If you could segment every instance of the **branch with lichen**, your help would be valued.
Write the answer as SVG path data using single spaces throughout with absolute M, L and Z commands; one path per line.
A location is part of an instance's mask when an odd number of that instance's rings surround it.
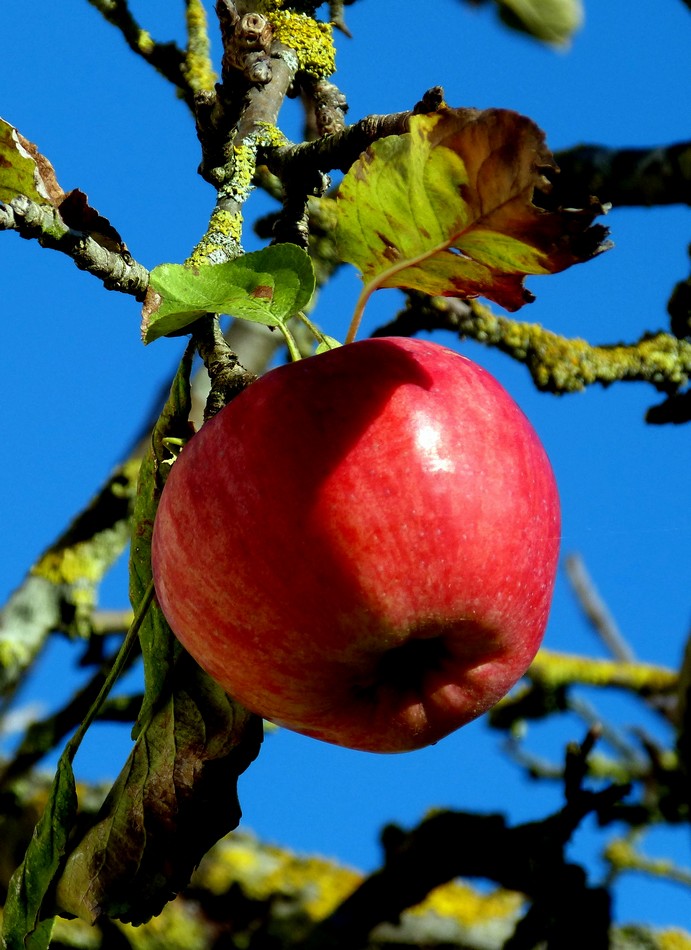
M 217 77 L 213 66 L 210 54 L 210 42 L 207 17 L 205 8 L 201 0 L 186 0 L 186 16 L 187 42 L 182 69 L 186 84 L 195 96 L 206 91 L 212 91 Z
M 328 917 L 318 925 L 300 947 L 306 950 L 349 948 L 368 945 L 368 935 L 383 922 L 396 921 L 403 911 L 419 903 L 435 888 L 460 876 L 486 878 L 508 890 L 524 893 L 533 902 L 512 936 L 516 946 L 532 946 L 545 940 L 548 946 L 572 946 L 609 947 L 609 901 L 605 891 L 588 886 L 583 869 L 566 861 L 565 848 L 577 827 L 588 814 L 608 815 L 626 790 L 612 787 L 596 793 L 576 788 L 582 777 L 574 753 L 571 768 L 574 778 L 564 809 L 540 822 L 510 827 L 501 815 L 482 815 L 453 812 L 437 812 L 408 833 L 392 826 L 384 831 L 385 864 L 367 879 Z M 525 942 L 529 932 L 534 942 Z
M 623 762 L 625 772 L 642 761 L 637 751 L 604 722 L 587 703 L 572 695 L 573 687 L 580 686 L 622 690 L 644 699 L 667 719 L 674 717 L 679 688 L 679 676 L 676 671 L 655 665 L 630 661 L 602 659 L 543 650 L 539 651 L 528 670 L 520 687 L 499 701 L 489 713 L 488 721 L 491 727 L 507 732 L 517 741 L 511 747 L 516 754 L 517 742 L 527 722 L 544 719 L 555 714 L 571 711 L 580 716 L 590 728 L 602 735 Z M 670 761 L 663 762 L 659 750 L 639 736 L 647 754 L 646 762 L 666 772 L 678 769 L 677 755 L 672 752 Z
M 528 680 L 550 690 L 556 690 L 564 686 L 578 684 L 606 688 L 617 688 L 643 696 L 672 694 L 677 690 L 678 676 L 676 671 L 652 664 L 601 659 L 541 650 L 534 659 L 526 675 Z
M 376 335 L 398 334 L 412 335 L 423 330 L 444 329 L 495 348 L 527 366 L 538 389 L 557 394 L 578 392 L 593 384 L 609 385 L 615 382 L 646 382 L 663 391 L 673 391 L 687 384 L 691 373 L 691 342 L 663 332 L 643 335 L 638 341 L 630 344 L 593 345 L 584 339 L 563 337 L 538 325 L 496 315 L 485 305 L 476 300 L 466 300 L 410 295 L 405 309 L 389 324 L 377 330 Z
M 131 258 L 127 251 L 111 249 L 98 240 L 88 231 L 71 227 L 64 221 L 59 208 L 49 204 L 39 204 L 22 195 L 18 195 L 7 203 L 0 203 L 0 230 L 16 230 L 22 237 L 35 239 L 43 247 L 59 251 L 72 258 L 77 267 L 90 273 L 99 278 L 107 289 L 123 292 L 142 300 L 149 282 L 149 271 Z
M 206 231 L 186 261 L 189 266 L 222 263 L 242 254 L 243 207 L 252 190 L 259 149 L 282 144 L 285 139 L 276 127 L 279 110 L 298 70 L 299 62 L 296 53 L 275 39 L 268 19 L 256 14 L 239 17 L 233 4 L 226 0 L 219 0 L 217 6 L 224 46 L 222 83 L 215 94 L 196 98 L 197 129 L 203 155 L 200 172 L 217 190 L 216 204 Z
M 119 30 L 130 49 L 153 67 L 179 90 L 182 97 L 192 109 L 195 88 L 190 81 L 190 75 L 196 76 L 193 60 L 194 52 L 190 59 L 190 51 L 183 51 L 173 42 L 156 42 L 147 30 L 140 26 L 129 8 L 128 0 L 88 0 L 88 2 L 102 14 L 105 19 Z M 188 4 L 188 29 L 190 24 L 189 15 L 189 6 L 202 7 L 198 0 L 191 0 Z M 198 43 L 198 31 L 194 38 Z
M 617 838 L 610 842 L 604 851 L 603 856 L 610 867 L 610 874 L 612 878 L 626 872 L 635 872 L 642 873 L 647 876 L 681 884 L 691 888 L 691 868 L 680 866 L 670 859 L 649 857 L 637 850 L 630 838 Z
M 72 523 L 62 536 L 41 555 L 21 585 L 10 597 L 0 613 L 0 696 L 5 700 L 11 696 L 43 647 L 48 636 L 53 630 L 66 630 L 79 636 L 90 633 L 90 619 L 96 604 L 96 592 L 102 578 L 122 553 L 129 541 L 131 512 L 136 490 L 139 460 L 133 459 L 125 463 L 114 472 L 89 505 Z

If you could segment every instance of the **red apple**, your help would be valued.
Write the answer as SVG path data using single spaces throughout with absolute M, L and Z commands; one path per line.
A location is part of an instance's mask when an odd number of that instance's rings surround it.
M 527 669 L 541 641 L 548 616 L 559 548 L 559 502 L 551 467 L 537 435 L 517 405 L 493 377 L 465 357 L 434 343 L 410 339 L 369 339 L 272 370 L 236 398 L 195 435 L 174 464 L 162 495 L 153 537 L 153 569 L 158 600 L 172 628 L 185 647 L 230 695 L 261 716 L 307 735 L 359 750 L 398 752 L 429 745 L 484 712 L 506 694 Z

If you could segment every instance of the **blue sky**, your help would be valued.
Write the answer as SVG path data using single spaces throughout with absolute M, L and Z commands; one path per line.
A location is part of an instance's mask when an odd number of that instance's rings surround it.
M 568 52 L 556 52 L 499 26 L 490 6 L 473 9 L 453 0 L 424 5 L 408 0 L 361 0 L 346 11 L 354 39 L 339 38 L 338 82 L 350 101 L 350 118 L 410 108 L 429 86 L 442 84 L 450 105 L 513 108 L 538 121 L 554 151 L 583 141 L 613 145 L 662 145 L 687 138 L 690 14 L 681 0 L 586 2 L 586 23 Z M 0 236 L 5 371 L 4 463 L 0 470 L 4 542 L 0 556 L 0 593 L 6 597 L 41 550 L 59 533 L 122 457 L 181 353 L 181 340 L 161 340 L 146 348 L 140 343 L 138 307 L 132 299 L 108 292 L 62 257 L 9 234 Z M 40 1 L 3 10 L 3 55 L 0 61 L 0 112 L 51 158 L 63 188 L 80 187 L 120 231 L 135 257 L 147 266 L 184 259 L 206 226 L 214 195 L 195 173 L 199 155 L 191 119 L 164 82 L 126 49 L 121 39 L 84 0 Z M 517 399 L 542 437 L 555 468 L 564 514 L 563 553 L 579 552 L 639 659 L 678 665 L 689 624 L 688 473 L 691 461 L 688 428 L 645 426 L 644 410 L 659 398 L 648 386 L 627 384 L 560 398 L 536 393 L 523 366 L 470 342 L 461 349 L 493 372 Z M 501 739 L 480 720 L 431 749 L 403 756 L 380 757 L 333 748 L 283 731 L 267 737 L 261 757 L 240 782 L 245 825 L 271 840 L 371 869 L 378 862 L 377 830 L 390 819 L 412 825 L 431 807 L 496 810 L 520 820 L 540 817 L 560 802 L 559 788 L 528 783 L 499 753 Z M 561 275 L 528 281 L 538 300 L 521 314 L 558 332 L 602 343 L 637 339 L 644 330 L 666 329 L 666 303 L 673 284 L 688 274 L 689 209 L 613 209 L 607 220 L 616 248 L 596 260 Z M 622 882 L 617 908 L 619 919 L 688 924 L 684 891 L 631 878 Z M 603 650 L 584 623 L 562 574 L 558 582 L 546 646 L 602 656 Z M 99 729 L 88 741 L 76 765 L 87 778 L 114 776 L 128 751 L 125 730 Z M 55 643 L 23 699 L 55 704 L 73 684 L 68 644 Z M 324 292 L 315 315 L 329 333 L 342 336 L 358 292 L 358 276 L 349 268 Z M 160 40 L 181 35 L 183 0 L 142 0 L 131 7 Z M 565 741 L 582 739 L 583 725 L 567 719 L 536 734 L 534 749 L 559 760 Z M 650 835 L 646 848 L 691 866 L 687 829 Z M 395 291 L 382 291 L 369 304 L 364 332 L 391 318 L 401 300 Z M 103 587 L 103 606 L 126 606 L 126 575 L 121 565 Z M 638 723 L 639 709 L 617 697 L 602 707 L 622 725 Z M 583 833 L 575 844 L 576 855 L 591 854 L 594 836 Z M 287 134 L 296 135 L 294 103 L 283 117 Z

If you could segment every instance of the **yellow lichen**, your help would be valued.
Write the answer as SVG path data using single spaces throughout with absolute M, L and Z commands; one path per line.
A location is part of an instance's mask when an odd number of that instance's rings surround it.
M 333 40 L 333 29 L 331 24 L 318 21 L 305 14 L 281 10 L 276 10 L 266 14 L 273 28 L 274 38 L 294 51 L 298 59 L 299 71 L 307 73 L 317 79 L 323 79 L 335 73 L 335 48 Z
M 414 915 L 422 915 L 432 911 L 442 917 L 452 919 L 467 927 L 491 920 L 513 918 L 517 916 L 523 905 L 525 900 L 519 893 L 498 889 L 485 894 L 462 882 L 454 881 L 439 887 L 430 893 L 423 903 L 407 912 Z
M 222 894 L 234 883 L 240 883 L 245 894 L 253 900 L 266 900 L 275 894 L 293 897 L 312 920 L 319 920 L 327 916 L 360 883 L 361 875 L 353 870 L 339 866 L 322 858 L 298 856 L 286 850 L 260 844 L 248 837 L 234 836 L 226 839 L 213 850 L 210 860 L 203 863 L 198 873 L 200 883 L 214 893 Z
M 459 334 L 496 347 L 528 365 L 538 387 L 555 392 L 577 392 L 594 383 L 608 384 L 620 380 L 644 380 L 656 384 L 670 383 L 676 386 L 685 385 L 691 375 L 691 343 L 666 333 L 653 334 L 631 344 L 594 346 L 584 339 L 562 337 L 537 324 L 530 324 L 494 315 L 489 308 L 472 299 L 468 303 L 471 313 L 467 318 L 454 313 L 452 320 Z M 433 302 L 434 309 L 448 312 L 450 304 L 442 300 Z
M 233 148 L 234 162 L 233 189 L 240 194 L 244 194 L 250 189 L 255 169 L 256 161 L 256 149 L 247 143 Z
M 528 672 L 529 678 L 553 689 L 572 683 L 581 683 L 595 686 L 624 688 L 636 692 L 669 692 L 676 689 L 679 677 L 675 671 L 650 664 L 629 662 L 613 661 L 541 650 L 534 660 Z
M 33 567 L 31 573 L 35 576 L 42 577 L 55 584 L 64 584 L 78 588 L 83 587 L 85 595 L 91 600 L 91 587 L 102 578 L 105 569 L 113 562 L 113 552 L 123 548 L 128 538 L 128 526 L 124 523 L 102 531 L 89 540 L 66 547 L 52 549 L 45 553 Z
M 138 32 L 136 41 L 137 47 L 140 52 L 145 55 L 149 55 L 155 50 L 155 43 L 149 32 L 143 29 Z
M 31 571 L 33 575 L 45 578 L 54 584 L 66 584 L 71 585 L 78 584 L 83 581 L 90 582 L 95 582 L 99 576 L 98 567 L 91 556 L 91 552 L 87 544 L 78 544 L 73 548 L 51 551 L 47 552 L 33 567 Z
M 143 926 L 119 925 L 134 950 L 190 950 L 194 948 L 207 947 L 212 944 L 211 928 L 208 921 L 199 909 L 188 903 L 177 901 L 167 905 L 165 914 L 151 919 Z
M 188 0 L 186 11 L 186 19 L 188 38 L 188 47 L 186 51 L 184 67 L 185 77 L 191 89 L 195 92 L 213 89 L 217 77 L 211 65 L 209 41 L 206 12 L 201 0 Z
M 659 950 L 691 950 L 691 937 L 689 934 L 676 929 L 668 929 L 657 933 Z
M 288 139 L 278 127 L 267 122 L 259 122 L 254 134 L 258 145 L 265 147 L 280 147 L 284 146 L 288 143 Z
M 200 267 L 215 263 L 223 262 L 238 256 L 241 252 L 240 242 L 242 233 L 243 217 L 241 211 L 231 211 L 217 207 L 213 212 L 206 232 L 184 263 L 189 267 Z

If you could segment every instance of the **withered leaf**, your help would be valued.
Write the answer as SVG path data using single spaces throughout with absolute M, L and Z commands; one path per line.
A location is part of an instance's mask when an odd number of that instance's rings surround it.
M 0 201 L 8 203 L 21 194 L 38 204 L 52 206 L 58 210 L 63 221 L 69 227 L 87 234 L 105 249 L 126 254 L 127 250 L 125 243 L 110 222 L 89 205 L 87 196 L 78 189 L 65 193 L 59 184 L 52 164 L 39 150 L 36 145 L 28 140 L 11 124 L 0 118 Z
M 524 276 L 553 273 L 589 259 L 605 249 L 606 229 L 592 221 L 604 209 L 596 202 L 586 209 L 551 208 L 549 204 L 550 179 L 557 171 L 541 130 L 530 119 L 507 110 L 443 109 L 432 114 L 411 117 L 409 133 L 387 137 L 374 143 L 349 170 L 338 192 L 336 238 L 341 256 L 361 269 L 367 295 L 380 287 L 410 288 L 432 295 L 467 297 L 483 295 L 513 312 L 534 298 L 524 286 Z
M 256 756 L 261 740 L 261 721 L 233 702 L 184 651 L 179 654 L 169 679 L 168 693 L 143 729 L 128 760 L 108 796 L 97 819 L 71 852 L 55 893 L 60 911 L 94 922 L 103 915 L 138 924 L 158 914 L 169 900 L 188 883 L 191 873 L 212 844 L 238 825 L 241 813 L 237 797 L 237 778 Z
M 93 922 L 103 915 L 137 924 L 155 915 L 188 881 L 193 870 L 211 845 L 239 824 L 240 812 L 237 796 L 237 779 L 258 753 L 262 735 L 261 720 L 230 699 L 178 643 L 154 599 L 139 630 L 145 673 L 145 697 L 135 730 L 136 744 L 95 820 L 78 841 L 74 842 L 55 892 L 60 913 L 72 914 Z M 190 406 L 189 374 L 194 350 L 190 346 L 184 356 L 165 405 L 154 430 L 149 454 L 142 464 L 135 512 L 130 565 L 130 598 L 136 612 L 151 582 L 151 537 L 157 505 L 171 458 L 167 439 L 183 440 L 191 434 L 188 421 Z

